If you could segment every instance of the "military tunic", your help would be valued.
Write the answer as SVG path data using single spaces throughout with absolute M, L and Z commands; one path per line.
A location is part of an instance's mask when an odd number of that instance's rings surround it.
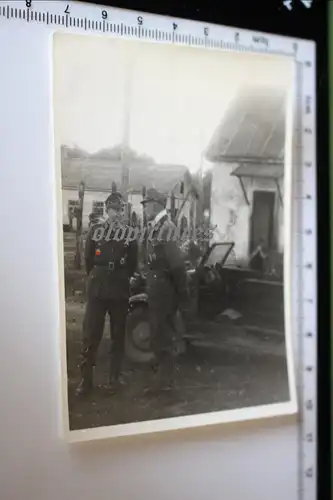
M 152 336 L 152 347 L 157 358 L 163 353 L 172 351 L 175 339 L 177 336 L 175 329 L 175 316 L 177 309 L 181 312 L 185 322 L 192 320 L 192 314 L 187 284 L 187 277 L 183 253 L 181 252 L 178 242 L 172 238 L 176 230 L 176 226 L 169 220 L 168 216 L 164 216 L 154 228 L 148 239 L 147 246 L 148 265 L 147 282 L 148 299 L 149 305 Z
M 95 358 L 103 333 L 106 313 L 110 315 L 111 333 L 111 372 L 116 378 L 119 374 L 124 353 L 126 315 L 128 310 L 129 288 L 129 281 L 137 266 L 138 251 L 137 242 L 126 238 L 129 230 L 129 226 L 112 225 L 107 221 L 92 226 L 88 232 L 85 249 L 85 263 L 88 276 L 87 289 L 87 304 L 83 327 L 83 356 L 82 365 L 83 376 L 85 368 L 89 370 L 95 363 Z

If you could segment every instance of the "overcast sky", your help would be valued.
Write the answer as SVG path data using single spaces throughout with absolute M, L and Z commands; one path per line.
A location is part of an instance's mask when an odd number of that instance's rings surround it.
M 252 84 L 286 87 L 290 86 L 291 62 L 282 57 L 242 54 L 126 40 L 119 40 L 105 37 L 81 35 L 55 34 L 54 43 L 54 84 L 55 122 L 58 144 L 76 145 L 91 152 L 110 147 L 125 140 L 125 115 L 130 115 L 128 140 L 129 146 L 138 152 L 152 156 L 157 162 L 184 164 L 194 171 L 198 168 L 202 151 L 206 148 L 229 103 L 239 88 L 245 84 Z

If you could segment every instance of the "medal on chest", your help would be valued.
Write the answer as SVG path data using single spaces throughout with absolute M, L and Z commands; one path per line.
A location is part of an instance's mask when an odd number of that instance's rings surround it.
M 101 255 L 101 247 L 100 243 L 98 243 L 95 250 L 95 256 L 97 256 L 97 257 Z

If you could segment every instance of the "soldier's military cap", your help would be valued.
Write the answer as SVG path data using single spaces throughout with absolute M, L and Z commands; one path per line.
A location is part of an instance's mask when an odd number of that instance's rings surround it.
M 158 191 L 154 188 L 148 188 L 146 194 L 145 198 L 140 202 L 143 204 L 150 202 L 157 203 L 165 207 L 167 202 L 167 196 L 164 194 Z
M 106 210 L 108 210 L 110 208 L 117 209 L 115 210 L 123 208 L 124 204 L 121 193 L 117 192 L 113 192 L 115 193 L 111 193 L 106 200 L 105 203 Z
M 89 221 L 94 221 L 99 219 L 99 215 L 97 213 L 93 212 L 92 211 L 89 215 Z

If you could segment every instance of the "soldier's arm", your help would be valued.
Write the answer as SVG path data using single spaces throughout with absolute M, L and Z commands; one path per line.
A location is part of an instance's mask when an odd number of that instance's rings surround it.
M 85 246 L 85 265 L 88 276 L 93 266 L 94 260 L 95 251 L 96 243 L 93 239 L 94 230 L 94 226 L 91 226 L 87 234 Z
M 137 241 L 133 241 L 129 243 L 127 255 L 128 268 L 130 276 L 134 274 L 137 269 L 138 261 L 138 243 Z
M 175 241 L 168 241 L 164 243 L 165 254 L 168 265 L 170 276 L 178 298 L 178 306 L 186 322 L 191 322 L 193 318 L 188 290 L 188 283 L 186 270 L 184 257 L 178 245 Z

